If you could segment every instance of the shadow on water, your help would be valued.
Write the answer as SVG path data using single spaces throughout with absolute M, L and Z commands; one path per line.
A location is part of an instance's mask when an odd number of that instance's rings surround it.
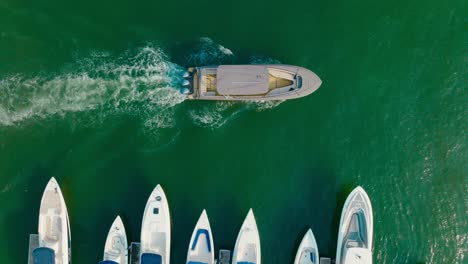
M 176 263 L 185 263 L 187 252 L 192 233 L 203 208 L 197 208 L 189 196 L 184 197 L 175 197 L 180 200 L 176 202 L 177 207 L 171 206 L 172 235 L 171 246 L 171 262 Z M 214 207 L 206 207 L 207 212 L 213 234 L 215 255 L 217 255 L 219 249 L 228 249 L 233 250 L 237 234 L 245 217 L 246 211 L 240 208 L 235 208 L 236 203 L 234 199 L 230 200 L 223 199 L 222 206 L 214 205 Z M 227 226 L 233 228 L 225 228 Z M 219 208 L 216 207 L 225 207 Z
M 75 218 L 75 225 L 71 224 L 73 229 L 72 232 L 80 232 L 80 235 L 75 237 L 72 243 L 74 251 L 79 253 L 80 259 L 87 258 L 87 260 L 79 263 L 92 263 L 102 259 L 102 254 L 107 235 L 110 228 L 117 215 L 121 217 L 126 233 L 128 245 L 132 242 L 140 242 L 141 223 L 145 207 L 148 197 L 155 186 L 143 180 L 146 179 L 141 171 L 135 170 L 132 171 L 126 170 L 122 173 L 131 175 L 131 177 L 120 178 L 125 180 L 121 184 L 126 187 L 119 191 L 118 196 L 113 198 L 114 202 L 106 202 L 103 208 L 89 220 L 80 224 L 79 217 Z M 102 190 L 104 195 L 113 195 L 111 190 Z M 88 252 L 88 254 L 82 254 L 82 252 Z M 92 224 L 88 223 L 92 220 Z M 85 212 L 80 213 L 85 215 Z
M 282 244 L 282 248 L 287 248 L 287 246 L 291 246 L 288 251 L 284 253 L 289 255 L 286 259 L 290 259 L 289 263 L 293 263 L 298 249 L 301 242 L 308 229 L 311 229 L 317 242 L 320 255 L 329 256 L 334 248 L 330 242 L 331 236 L 335 233 L 328 231 L 333 229 L 332 219 L 334 211 L 333 205 L 336 204 L 331 195 L 335 192 L 335 176 L 333 172 L 318 165 L 306 169 L 297 173 L 294 177 L 300 177 L 301 181 L 292 179 L 295 185 L 294 190 L 302 190 L 295 193 L 301 193 L 301 197 L 296 197 L 289 199 L 288 204 L 282 213 L 281 222 L 278 226 L 288 227 L 281 231 L 279 230 L 275 232 L 285 232 L 282 234 L 275 234 L 279 237 L 291 237 L 291 233 L 295 234 L 294 240 L 286 244 Z M 291 210 L 296 211 L 292 216 L 290 212 L 287 212 Z M 273 241 L 274 237 L 269 239 Z
M 51 173 L 47 170 L 41 167 L 32 168 L 32 169 L 23 185 L 18 187 L 19 190 L 28 193 L 28 195 L 21 194 L 23 200 L 21 207 L 17 208 L 12 212 L 7 215 L 4 227 L 3 226 L 4 231 L 2 233 L 6 234 L 7 245 L 12 248 L 6 252 L 13 252 L 9 259 L 15 259 L 15 263 L 27 263 L 29 241 L 29 234 L 37 234 L 38 226 L 38 216 L 42 194 L 47 183 L 51 177 Z M 13 254 L 17 252 L 24 252 L 24 254 Z M 28 232 L 17 232 L 22 229 Z M 56 179 L 60 182 L 62 180 Z M 28 235 L 22 235 L 27 233 Z

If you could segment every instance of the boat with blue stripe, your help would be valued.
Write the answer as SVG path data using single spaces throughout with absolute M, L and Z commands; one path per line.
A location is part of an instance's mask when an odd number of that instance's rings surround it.
M 196 225 L 191 238 L 188 251 L 186 264 L 214 264 L 214 249 L 212 233 L 210 225 L 207 214 L 204 209 Z

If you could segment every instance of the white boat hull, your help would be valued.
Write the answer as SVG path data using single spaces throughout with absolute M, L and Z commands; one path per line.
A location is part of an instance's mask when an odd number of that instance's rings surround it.
M 128 264 L 128 247 L 126 234 L 124 226 L 121 217 L 117 216 L 112 225 L 110 229 L 106 240 L 103 259 L 105 261 L 113 261 L 119 264 Z
M 69 219 L 64 199 L 57 181 L 53 178 L 51 178 L 46 187 L 42 197 L 40 209 L 38 230 L 39 238 L 39 247 L 51 248 L 54 251 L 56 264 L 67 264 L 71 262 L 70 254 L 71 256 L 70 230 Z
M 340 220 L 336 259 L 336 264 L 372 264 L 373 230 L 373 212 L 369 197 L 362 187 L 357 187 L 350 193 L 345 202 Z
M 261 264 L 261 250 L 260 239 L 258 230 L 254 215 L 251 208 L 242 226 L 237 238 L 233 254 L 232 264 L 236 264 L 240 263 L 245 262 L 256 264 Z
M 141 263 L 143 263 L 144 255 L 146 253 L 156 255 L 155 257 L 160 258 L 162 264 L 169 264 L 170 262 L 171 225 L 170 220 L 169 206 L 164 192 L 160 185 L 157 185 L 151 194 L 147 202 L 143 217 L 141 235 L 141 242 L 140 255 Z
M 223 65 L 189 68 L 190 73 L 186 78 L 189 84 L 185 86 L 189 89 L 188 99 L 201 100 L 246 101 L 258 101 L 285 100 L 298 98 L 306 96 L 314 92 L 321 86 L 322 82 L 320 78 L 313 72 L 305 68 L 297 66 L 280 64 L 264 64 L 262 65 Z
M 187 258 L 187 264 L 197 263 L 214 264 L 214 247 L 212 233 L 209 221 L 205 210 L 204 209 L 196 225 L 191 238 L 188 251 Z
M 295 258 L 294 264 L 319 264 L 319 253 L 317 244 L 315 238 L 311 229 L 309 229 L 304 236 L 301 242 Z

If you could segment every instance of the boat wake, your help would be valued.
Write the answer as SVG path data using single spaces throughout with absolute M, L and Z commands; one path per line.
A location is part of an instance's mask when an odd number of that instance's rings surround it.
M 172 125 L 167 112 L 186 98 L 177 90 L 183 68 L 169 61 L 161 49 L 148 46 L 137 50 L 133 52 L 129 51 L 119 57 L 115 57 L 108 53 L 102 52 L 94 52 L 88 57 L 66 66 L 59 73 L 49 74 L 41 74 L 31 77 L 19 74 L 0 79 L 0 125 L 9 126 L 32 120 L 44 119 L 52 117 L 65 117 L 72 113 L 90 111 L 95 111 L 98 116 L 116 114 L 128 114 L 141 116 L 146 120 L 144 124 L 165 127 Z
M 171 61 L 161 48 L 154 45 L 148 45 L 141 48 L 129 50 L 117 56 L 107 52 L 94 52 L 65 66 L 58 72 L 39 73 L 34 76 L 19 74 L 0 77 L 0 126 L 14 126 L 35 121 L 65 119 L 79 122 L 80 126 L 103 122 L 110 116 L 126 115 L 137 117 L 148 131 L 156 131 L 177 126 L 176 109 L 186 98 L 181 92 L 184 68 Z M 262 111 L 278 106 L 278 102 L 252 103 L 211 102 L 200 104 L 191 104 L 184 110 L 195 125 L 211 128 L 219 128 L 246 110 Z M 205 37 L 197 42 L 187 59 L 188 63 L 195 66 L 211 64 L 233 63 L 237 59 L 231 50 Z M 251 63 L 273 62 L 274 60 L 257 57 L 252 57 Z M 89 113 L 83 120 L 81 113 Z

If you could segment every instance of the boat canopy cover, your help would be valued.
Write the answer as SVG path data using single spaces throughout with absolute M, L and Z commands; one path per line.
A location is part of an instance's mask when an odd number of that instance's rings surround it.
M 217 90 L 220 95 L 253 95 L 264 94 L 268 92 L 268 80 L 269 76 L 267 67 L 260 65 L 222 65 L 217 68 Z
M 143 253 L 141 256 L 140 264 L 162 264 L 162 256 L 158 254 L 148 253 Z
M 109 260 L 105 260 L 98 263 L 101 264 L 120 264 L 114 261 Z
M 32 253 L 33 255 L 34 264 L 55 264 L 55 254 L 53 249 L 45 247 L 40 247 L 35 249 L 34 249 Z

